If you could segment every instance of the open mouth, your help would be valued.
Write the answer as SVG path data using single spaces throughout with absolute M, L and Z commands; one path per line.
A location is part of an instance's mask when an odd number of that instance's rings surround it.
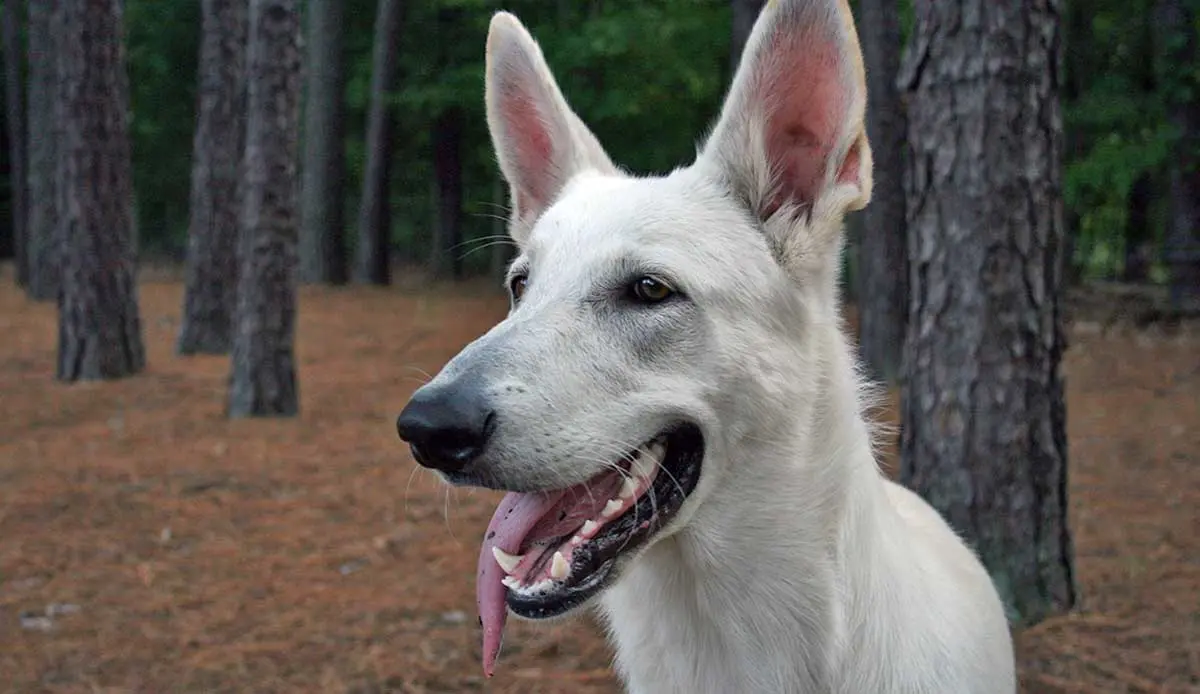
M 499 645 L 508 608 L 521 617 L 540 620 L 568 613 L 599 593 L 612 579 L 618 558 L 637 549 L 672 520 L 698 481 L 704 450 L 703 435 L 693 423 L 673 426 L 616 461 L 610 469 L 584 483 L 564 489 L 530 493 L 509 493 L 501 502 L 489 525 L 480 554 L 477 596 L 484 636 L 484 671 L 490 676 Z

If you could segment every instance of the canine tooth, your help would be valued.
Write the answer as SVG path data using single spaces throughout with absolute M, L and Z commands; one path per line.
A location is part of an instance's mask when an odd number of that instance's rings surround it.
M 602 517 L 606 518 L 614 516 L 618 514 L 622 510 L 623 506 L 622 502 L 616 499 L 609 499 L 601 513 Z
M 506 573 L 510 573 L 515 570 L 518 565 L 523 558 L 523 555 L 514 556 L 507 553 L 497 546 L 493 546 L 492 549 L 493 556 L 499 565 Z
M 583 525 L 580 532 L 580 535 L 589 537 L 595 533 L 599 528 L 599 523 L 592 520 L 587 520 Z
M 566 578 L 569 572 L 569 565 L 561 551 L 556 551 L 553 557 L 550 575 L 554 580 L 561 580 Z
M 633 478 L 628 477 L 625 478 L 619 493 L 620 498 L 625 499 L 633 498 L 637 490 L 637 485 Z
M 516 590 L 520 587 L 520 583 L 515 577 L 511 576 L 505 576 L 501 581 L 504 586 L 510 589 Z
M 659 463 L 660 457 L 656 456 L 650 451 L 644 450 L 640 450 L 632 462 L 631 468 L 635 475 L 643 479 L 649 478 Z

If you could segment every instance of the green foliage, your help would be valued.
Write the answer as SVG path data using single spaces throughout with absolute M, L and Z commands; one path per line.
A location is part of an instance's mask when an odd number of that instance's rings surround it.
M 728 0 L 436 0 L 407 3 L 400 44 L 400 75 L 390 100 L 396 118 L 392 202 L 395 241 L 406 257 L 424 260 L 435 215 L 430 125 L 445 109 L 458 109 L 466 116 L 463 149 L 467 239 L 494 233 L 494 216 L 503 214 L 504 195 L 497 195 L 497 171 L 483 117 L 483 63 L 485 34 L 491 14 L 502 7 L 518 14 L 538 39 L 570 103 L 592 127 L 618 163 L 635 172 L 663 172 L 692 158 L 697 139 L 714 119 L 728 76 L 730 10 Z M 1067 142 L 1063 183 L 1068 218 L 1076 221 L 1076 261 L 1092 274 L 1114 274 L 1122 265 L 1131 187 L 1143 175 L 1154 181 L 1156 233 L 1161 235 L 1161 211 L 1166 168 L 1179 140 L 1166 121 L 1167 105 L 1200 95 L 1197 65 L 1164 65 L 1154 30 L 1154 0 L 1067 0 L 1064 116 Z M 179 250 L 185 241 L 200 17 L 197 0 L 126 0 L 134 159 L 141 234 L 145 246 Z M 346 0 L 348 220 L 352 223 L 365 156 L 363 134 L 369 92 L 375 0 Z M 913 19 L 910 1 L 899 3 L 906 35 Z M 468 257 L 468 267 L 481 268 L 487 260 L 479 253 Z
M 1064 123 L 1068 141 L 1064 173 L 1064 203 L 1077 219 L 1075 259 L 1087 275 L 1112 276 L 1122 268 L 1129 220 L 1130 192 L 1136 180 L 1147 175 L 1154 183 L 1155 240 L 1162 240 L 1166 169 L 1180 138 L 1167 121 L 1167 106 L 1174 99 L 1193 99 L 1200 67 L 1195 64 L 1170 64 L 1162 59 L 1164 40 L 1169 42 L 1179 37 L 1162 37 L 1154 22 L 1155 0 L 1070 0 L 1067 9 L 1066 65 L 1068 85 L 1064 106 Z
M 199 45 L 200 9 L 197 0 L 125 0 L 127 53 L 132 113 L 131 134 L 140 241 L 151 249 L 178 249 L 184 245 L 188 216 L 191 148 L 195 116 L 195 90 Z

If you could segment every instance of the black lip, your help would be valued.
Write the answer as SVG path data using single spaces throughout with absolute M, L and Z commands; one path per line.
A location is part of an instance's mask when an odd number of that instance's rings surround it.
M 544 619 L 562 615 L 577 608 L 611 584 L 617 575 L 618 561 L 621 556 L 640 547 L 657 532 L 670 523 L 698 482 L 705 450 L 703 435 L 698 426 L 689 423 L 677 425 L 663 432 L 667 440 L 666 457 L 651 489 L 617 519 L 606 524 L 597 536 L 574 549 L 568 582 L 558 583 L 540 595 L 529 596 L 507 591 L 507 604 L 515 615 L 529 619 Z

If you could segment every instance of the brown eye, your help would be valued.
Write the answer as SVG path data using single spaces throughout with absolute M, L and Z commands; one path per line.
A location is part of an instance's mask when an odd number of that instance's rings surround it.
M 654 277 L 647 276 L 638 279 L 631 285 L 631 291 L 635 299 L 645 304 L 655 304 L 666 300 L 675 294 L 674 290 L 668 285 Z
M 526 275 L 515 275 L 510 281 L 509 289 L 514 303 L 520 300 L 524 293 L 527 287 L 528 279 Z

